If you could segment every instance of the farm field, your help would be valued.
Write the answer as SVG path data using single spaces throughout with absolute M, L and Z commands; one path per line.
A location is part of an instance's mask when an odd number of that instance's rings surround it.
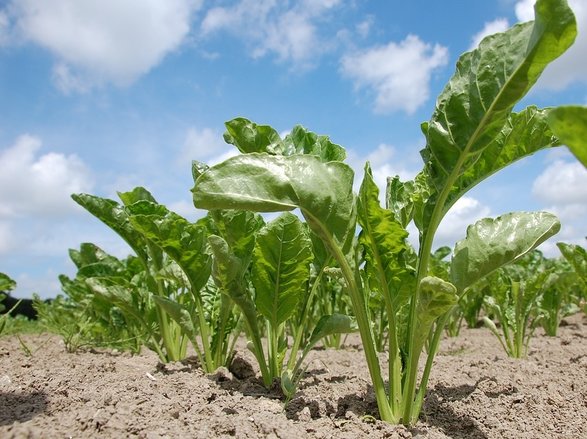
M 59 337 L 48 334 L 24 336 L 23 340 L 33 353 L 30 357 L 25 355 L 16 336 L 3 336 L 0 342 L 0 438 L 43 437 L 107 437 L 178 438 L 183 437 L 300 438 L 583 438 L 587 433 L 587 318 L 579 313 L 564 319 L 558 337 L 546 337 L 540 328 L 532 340 L 527 359 L 509 359 L 496 339 L 487 328 L 462 330 L 458 338 L 446 338 L 442 340 L 419 421 L 410 429 L 377 421 L 377 405 L 369 384 L 369 375 L 357 335 L 350 335 L 342 350 L 315 349 L 309 356 L 309 366 L 297 392 L 285 410 L 278 389 L 266 391 L 258 374 L 252 375 L 255 360 L 239 341 L 236 358 L 230 371 L 222 368 L 214 374 L 204 374 L 194 359 L 161 365 L 156 354 L 146 349 L 138 356 L 104 350 L 91 350 L 68 354 Z
M 18 283 L 5 272 L 0 277 L 0 438 L 52 437 L 225 438 L 587 438 L 587 252 L 583 238 L 570 240 L 563 227 L 564 212 L 520 210 L 474 220 L 455 244 L 438 246 L 443 224 L 455 223 L 450 214 L 473 188 L 518 161 L 556 147 L 567 147 L 583 173 L 587 168 L 587 107 L 576 105 L 518 108 L 548 65 L 566 52 L 577 36 L 577 21 L 566 0 L 537 0 L 534 18 L 482 39 L 477 48 L 463 53 L 449 82 L 438 97 L 430 120 L 420 125 L 426 144 L 420 152 L 424 168 L 410 180 L 389 176 L 384 190 L 370 161 L 365 162 L 361 179 L 344 147 L 297 124 L 286 133 L 239 116 L 225 123 L 224 141 L 240 151 L 218 163 L 191 160 L 193 207 L 208 212 L 194 221 L 157 200 L 146 186 L 116 193 L 119 201 L 83 192 L 70 194 L 75 202 L 122 239 L 133 253 L 121 259 L 89 241 L 67 251 L 78 273 L 57 276 L 63 294 L 45 301 L 38 295 L 21 300 L 11 296 Z M 557 249 L 561 255 L 547 256 L 539 247 Z M 586 185 L 573 184 L 569 193 Z

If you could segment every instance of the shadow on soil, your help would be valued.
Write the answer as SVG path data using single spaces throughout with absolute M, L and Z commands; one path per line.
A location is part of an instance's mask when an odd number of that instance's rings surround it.
M 453 401 L 458 401 L 466 398 L 478 388 L 479 381 L 473 385 L 465 385 L 450 387 L 438 385 L 427 393 L 421 416 L 421 420 L 432 426 L 439 428 L 449 437 L 455 439 L 487 439 L 488 437 L 479 427 L 474 419 L 462 414 L 458 413 L 448 404 Z
M 47 405 L 47 396 L 44 392 L 21 393 L 10 393 L 0 392 L 0 426 L 5 426 L 10 425 L 17 421 L 21 422 L 25 422 L 46 411 Z

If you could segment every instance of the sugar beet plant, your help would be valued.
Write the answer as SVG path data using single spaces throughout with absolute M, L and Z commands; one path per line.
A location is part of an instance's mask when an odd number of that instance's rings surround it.
M 515 358 L 521 358 L 526 356 L 530 341 L 541 318 L 540 305 L 541 299 L 550 289 L 555 280 L 554 274 L 543 266 L 545 261 L 540 251 L 536 250 L 525 255 L 514 264 L 509 264 L 501 268 L 489 276 L 489 291 L 483 298 L 486 314 L 483 318 L 484 323 L 498 339 L 508 356 Z M 500 323 L 499 329 L 488 315 L 494 316 Z
M 185 358 L 188 341 L 192 344 L 204 370 L 209 372 L 229 363 L 237 331 L 237 318 L 233 311 L 234 306 L 227 298 L 216 293 L 216 287 L 209 282 L 212 265 L 212 259 L 206 243 L 207 229 L 205 225 L 192 223 L 158 203 L 145 188 L 136 188 L 131 192 L 118 193 L 123 203 L 87 194 L 74 194 L 73 199 L 120 235 L 135 252 L 133 273 L 123 269 L 113 274 L 111 267 L 103 267 L 99 270 L 92 268 L 92 276 L 83 279 L 84 286 L 89 288 L 90 293 L 114 304 L 139 332 L 146 334 L 145 340 L 147 345 L 157 352 L 162 361 L 176 361 Z
M 427 144 L 421 153 L 425 167 L 413 181 L 403 182 L 396 178 L 388 182 L 386 209 L 379 205 L 377 189 L 368 163 L 358 195 L 353 194 L 353 170 L 336 156 L 325 160 L 308 137 L 287 136 L 283 141 L 271 127 L 253 125 L 241 119 L 229 125 L 227 140 L 238 146 L 242 154 L 203 171 L 196 179 L 193 194 L 196 207 L 208 209 L 237 209 L 261 212 L 275 212 L 299 209 L 314 237 L 320 240 L 340 269 L 350 296 L 372 381 L 381 419 L 391 423 L 413 424 L 419 416 L 432 364 L 445 323 L 458 300 L 474 282 L 528 252 L 557 232 L 560 226 L 556 217 L 547 213 L 518 212 L 480 221 L 468 228 L 467 237 L 456 245 L 450 267 L 450 282 L 430 275 L 431 250 L 436 232 L 446 213 L 467 191 L 486 178 L 519 159 L 558 144 L 547 123 L 548 110 L 529 107 L 514 113 L 513 108 L 531 88 L 545 67 L 571 45 L 576 35 L 576 24 L 572 13 L 564 0 L 537 0 L 535 21 L 516 25 L 508 31 L 485 38 L 478 48 L 461 56 L 454 75 L 439 97 L 431 120 L 421 125 Z M 374 292 L 381 295 L 387 313 L 389 358 L 387 385 L 377 356 L 368 306 L 370 296 Z M 416 257 L 406 241 L 406 227 L 412 220 L 419 231 L 419 249 Z M 426 343 L 428 357 L 418 383 L 418 363 Z
M 320 240 L 312 239 L 309 228 L 293 214 L 286 212 L 265 225 L 258 214 L 252 216 L 251 212 L 219 209 L 209 212 L 209 231 L 208 242 L 213 258 L 212 276 L 221 293 L 232 300 L 240 310 L 249 342 L 249 348 L 257 359 L 265 386 L 270 387 L 276 378 L 281 379 L 281 386 L 287 401 L 293 396 L 303 372 L 304 360 L 311 350 L 321 339 L 353 331 L 353 322 L 349 316 L 335 312 L 325 313 L 316 320 L 311 308 L 317 303 L 324 304 L 318 293 L 329 291 L 326 272 L 331 260 Z M 263 142 L 267 145 L 277 134 L 268 127 L 258 127 L 244 119 L 236 119 L 226 124 L 229 131 L 225 138 L 242 151 Z M 315 152 L 319 152 L 325 160 L 331 157 L 343 157 L 341 148 L 323 137 L 316 136 L 298 126 L 281 146 L 287 148 L 304 141 Z M 208 169 L 206 165 L 194 161 L 193 174 L 196 179 Z M 232 227 L 227 227 L 223 219 L 243 217 L 242 221 Z M 241 234 L 246 240 L 235 240 L 235 234 Z M 267 340 L 266 347 L 261 343 L 264 334 Z M 256 138 L 249 138 L 249 133 L 254 131 Z

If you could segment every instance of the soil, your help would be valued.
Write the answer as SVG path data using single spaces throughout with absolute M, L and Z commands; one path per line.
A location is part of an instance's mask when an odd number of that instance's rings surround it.
M 587 438 L 587 317 L 576 315 L 567 319 L 557 338 L 546 337 L 539 330 L 532 340 L 528 357 L 520 360 L 507 358 L 495 337 L 486 329 L 463 329 L 459 338 L 444 340 L 435 361 L 428 392 L 419 422 L 412 428 L 393 426 L 377 420 L 377 410 L 359 340 L 353 335 L 342 350 L 316 350 L 312 352 L 308 369 L 297 394 L 285 409 L 277 388 L 265 390 L 254 369 L 252 356 L 240 348 L 230 369 L 220 369 L 214 374 L 204 374 L 194 359 L 163 365 L 150 350 L 135 356 L 114 351 L 94 350 L 69 354 L 58 337 L 48 334 L 27 336 L 22 339 L 33 353 L 27 357 L 15 336 L 0 337 L 0 438 L 230 438 L 480 438 Z

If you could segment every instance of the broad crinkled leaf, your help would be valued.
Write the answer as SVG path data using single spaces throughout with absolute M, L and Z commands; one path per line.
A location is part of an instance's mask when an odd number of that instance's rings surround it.
M 312 260 L 312 244 L 303 223 L 293 214 L 286 212 L 266 225 L 258 234 L 255 247 L 252 268 L 252 281 L 256 291 L 255 301 L 258 311 L 275 327 L 287 320 L 294 312 L 305 290 L 305 285 L 310 275 L 310 264 Z
M 90 264 L 85 265 L 78 270 L 77 276 L 82 278 L 97 277 L 113 277 L 120 276 L 124 270 L 124 265 L 120 261 L 116 261 L 119 263 L 105 262 L 98 262 Z
M 356 322 L 350 316 L 334 313 L 336 314 L 322 316 L 316 325 L 309 339 L 307 349 L 311 348 L 323 338 L 330 335 L 344 333 L 351 333 L 357 331 Z
M 157 203 L 155 199 L 152 195 L 148 190 L 144 188 L 139 186 L 128 192 L 118 192 L 118 196 L 122 201 L 125 206 L 128 206 L 135 203 L 139 201 L 148 201 L 153 203 Z
M 289 211 L 300 208 L 309 226 L 320 238 L 328 240 L 334 238 L 340 246 L 348 244 L 354 235 L 355 217 L 352 187 L 354 174 L 351 168 L 342 162 L 322 163 L 319 158 L 307 155 L 281 156 L 274 156 L 263 154 L 247 154 L 231 158 L 222 163 L 211 168 L 197 179 L 193 191 L 194 203 L 196 207 L 207 209 L 234 209 L 267 212 Z
M 573 153 L 582 164 L 587 168 L 587 107 L 581 106 L 562 106 L 553 109 L 549 112 L 548 121 L 554 133 Z
M 344 148 L 331 142 L 328 136 L 318 135 L 305 129 L 305 128 L 297 124 L 285 138 L 283 142 L 284 146 L 284 151 L 280 154 L 284 155 L 303 154 L 313 155 L 319 157 L 322 162 L 339 161 L 344 161 L 346 157 L 346 152 Z
M 251 325 L 256 325 L 256 312 L 253 300 L 245 289 L 242 283 L 246 268 L 242 266 L 242 261 L 233 254 L 225 240 L 221 237 L 214 235 L 208 236 L 208 242 L 213 255 L 212 276 L 215 284 L 222 293 L 228 295 L 239 307 Z
M 92 292 L 103 297 L 111 303 L 121 309 L 124 313 L 141 322 L 149 322 L 151 318 L 143 313 L 146 311 L 141 308 L 141 291 L 134 289 L 129 285 L 120 285 L 112 284 L 110 278 L 90 278 L 85 281 Z M 143 293 L 153 298 L 151 294 L 143 290 Z
M 365 169 L 365 173 L 357 201 L 357 217 L 362 229 L 358 242 L 363 245 L 366 261 L 365 268 L 371 290 L 378 292 L 391 302 L 395 311 L 407 301 L 415 286 L 415 273 L 407 267 L 404 258 L 409 246 L 406 240 L 408 233 L 402 225 L 395 218 L 394 214 L 389 210 L 381 208 L 379 200 L 379 190 L 373 179 L 371 168 L 367 162 Z
M 587 282 L 587 250 L 579 245 L 574 244 L 570 244 L 559 242 L 557 245 L 565 259 L 569 262 L 574 269 L 577 274 Z
M 224 139 L 226 143 L 233 144 L 241 153 L 266 152 L 273 152 L 274 145 L 278 145 L 282 143 L 281 137 L 272 127 L 265 125 L 259 125 L 247 119 L 242 118 L 236 118 L 225 123 L 227 131 L 224 135 Z
M 423 223 L 424 207 L 430 198 L 431 192 L 427 179 L 427 174 L 422 171 L 411 181 L 402 182 L 398 175 L 392 178 L 388 178 L 386 190 L 386 205 L 388 209 L 392 211 L 406 229 L 408 225 L 413 219 L 418 228 L 421 230 L 421 224 Z
M 196 161 L 198 160 L 193 160 L 192 163 L 192 176 L 194 181 L 202 174 L 207 170 L 210 169 L 208 165 L 202 162 Z
M 515 261 L 555 234 L 560 230 L 560 222 L 555 215 L 545 212 L 516 212 L 503 215 L 495 219 L 485 218 L 468 227 L 466 238 L 456 244 L 451 264 L 451 280 L 460 293 L 473 283 L 507 263 Z
M 148 259 L 147 250 L 147 243 L 144 237 L 132 227 L 129 221 L 128 213 L 123 206 L 113 200 L 87 194 L 73 194 L 71 197 L 79 204 L 122 237 L 141 259 L 145 261 Z
M 518 160 L 530 156 L 540 150 L 561 144 L 553 134 L 547 122 L 548 111 L 530 106 L 518 113 L 512 113 L 501 130 L 484 150 L 481 154 L 474 154 L 470 156 L 469 160 L 464 166 L 463 171 L 455 181 L 449 195 L 445 209 L 448 210 L 456 200 L 477 184 Z
M 69 252 L 70 259 L 72 260 L 78 269 L 86 265 L 98 262 L 109 256 L 109 255 L 93 243 L 81 243 L 80 246 L 80 250 L 70 249 Z
M 265 224 L 262 216 L 257 213 L 248 211 L 228 210 L 212 210 L 207 214 L 213 223 L 214 233 L 223 238 L 227 243 L 233 253 L 247 265 L 250 261 L 254 246 L 257 233 Z
M 415 181 L 402 182 L 398 176 L 393 177 L 388 177 L 386 191 L 386 207 L 393 212 L 405 229 L 412 220 L 414 212 L 413 200 L 413 196 L 415 189 Z
M 159 247 L 180 266 L 190 281 L 193 293 L 197 294 L 207 281 L 211 270 L 211 258 L 206 250 L 207 240 L 206 228 L 189 222 L 184 218 L 161 205 L 147 201 L 140 201 L 128 207 L 130 214 L 130 221 L 134 228 Z
M 539 110 L 533 109 L 524 110 L 517 115 L 511 115 L 512 109 L 535 83 L 546 66 L 564 52 L 574 41 L 576 34 L 576 24 L 574 15 L 564 0 L 538 0 L 535 6 L 536 21 L 516 25 L 505 32 L 489 36 L 483 40 L 478 48 L 461 56 L 457 63 L 456 72 L 438 98 L 435 111 L 430 121 L 421 125 L 427 141 L 422 153 L 431 185 L 438 192 L 437 207 L 430 203 L 430 208 L 444 215 L 457 198 L 476 183 L 511 162 L 535 150 L 552 144 L 553 140 L 546 129 L 541 126 L 545 123 L 544 116 L 538 117 Z M 477 165 L 478 160 L 483 160 L 479 168 L 463 177 L 466 172 Z M 432 211 L 424 216 L 424 228 L 431 219 Z

